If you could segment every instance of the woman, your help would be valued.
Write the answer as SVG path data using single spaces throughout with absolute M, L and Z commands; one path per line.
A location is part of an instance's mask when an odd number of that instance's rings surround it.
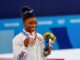
M 16 36 L 15 37 L 13 40 L 13 50 L 14 60 L 45 60 L 43 53 L 44 47 L 44 40 L 42 35 L 36 32 L 36 23 L 37 25 L 36 17 L 33 13 L 33 9 L 32 11 L 29 7 L 24 7 L 22 8 L 23 22 L 24 28 L 22 32 L 21 32 Z

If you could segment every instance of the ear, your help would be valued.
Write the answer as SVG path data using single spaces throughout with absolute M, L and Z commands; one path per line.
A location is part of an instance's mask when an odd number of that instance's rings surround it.
M 25 21 L 23 21 L 23 25 L 26 26 L 27 22 Z

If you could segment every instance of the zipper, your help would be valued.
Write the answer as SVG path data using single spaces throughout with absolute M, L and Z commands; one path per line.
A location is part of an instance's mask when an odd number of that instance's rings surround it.
M 36 50 L 37 60 L 38 60 L 38 54 L 37 43 L 36 44 Z M 37 42 L 37 41 L 36 40 L 36 42 Z

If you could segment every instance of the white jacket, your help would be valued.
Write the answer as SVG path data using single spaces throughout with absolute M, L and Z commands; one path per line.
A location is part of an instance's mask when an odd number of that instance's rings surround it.
M 28 45 L 28 47 L 26 47 L 24 46 L 24 41 L 27 37 L 24 33 L 28 34 L 30 38 L 33 38 L 34 39 L 34 32 L 32 33 L 32 35 L 29 32 L 27 32 L 25 30 L 23 30 L 24 31 L 18 34 L 18 35 L 13 39 L 13 56 L 14 56 L 14 60 L 45 60 L 44 56 L 43 56 L 43 49 L 44 49 L 44 40 L 42 35 L 38 33 L 36 33 L 37 34 L 37 37 L 35 41 L 35 45 L 33 46 Z M 23 33 L 23 32 L 25 32 Z

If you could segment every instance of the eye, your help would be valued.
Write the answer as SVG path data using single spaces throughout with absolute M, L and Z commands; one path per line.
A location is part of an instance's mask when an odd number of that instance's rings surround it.
M 36 24 L 37 24 L 36 20 L 35 23 Z
M 29 22 L 29 24 L 33 24 L 33 22 Z
M 32 21 L 32 23 L 30 20 L 29 24 L 37 24 L 37 22 L 36 21 Z

